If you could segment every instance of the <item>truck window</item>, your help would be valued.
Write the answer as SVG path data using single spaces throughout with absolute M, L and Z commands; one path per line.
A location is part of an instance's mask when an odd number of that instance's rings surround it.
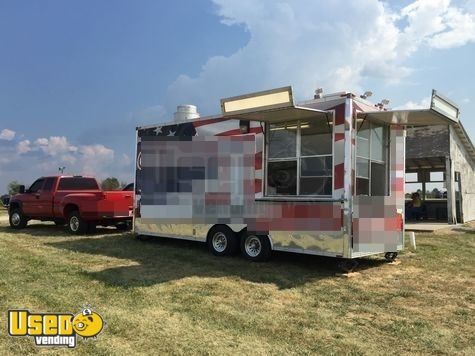
M 55 178 L 47 178 L 43 187 L 43 191 L 47 191 L 47 192 L 51 191 L 55 180 Z
M 40 178 L 33 183 L 28 190 L 28 192 L 33 193 L 35 193 L 39 191 L 42 187 L 45 180 L 44 178 Z
M 356 146 L 356 195 L 381 196 L 388 195 L 388 168 L 387 164 L 388 160 L 388 152 L 387 148 L 388 142 L 388 127 L 365 121 L 358 123 Z
M 332 119 L 328 120 L 310 120 L 269 125 L 267 140 L 268 144 L 267 175 L 267 195 L 332 196 L 333 159 L 332 155 L 333 139 Z
M 65 190 L 99 190 L 96 180 L 94 178 L 72 177 L 65 177 L 60 180 L 58 187 L 58 191 Z

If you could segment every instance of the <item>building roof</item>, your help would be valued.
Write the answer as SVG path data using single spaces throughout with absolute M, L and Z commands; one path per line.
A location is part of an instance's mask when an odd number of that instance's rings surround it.
M 464 146 L 464 147 L 472 160 L 473 163 L 475 163 L 475 147 L 468 134 L 464 128 L 460 120 L 459 120 L 457 124 L 452 125 L 452 127 Z

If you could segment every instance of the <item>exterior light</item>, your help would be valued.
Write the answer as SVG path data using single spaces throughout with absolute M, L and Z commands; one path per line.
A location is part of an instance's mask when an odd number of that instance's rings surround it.
M 239 122 L 240 132 L 243 134 L 248 134 L 250 131 L 250 121 L 248 120 L 240 120 Z
M 323 94 L 323 88 L 317 88 L 315 91 L 314 99 L 317 99 L 322 98 Z
M 365 91 L 363 95 L 360 95 L 361 98 L 366 99 L 369 97 L 371 97 L 373 93 L 370 91 Z

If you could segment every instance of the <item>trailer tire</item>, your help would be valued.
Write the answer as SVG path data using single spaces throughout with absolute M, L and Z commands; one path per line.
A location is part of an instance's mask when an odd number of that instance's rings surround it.
M 354 271 L 358 266 L 359 264 L 357 260 L 351 259 L 342 259 L 338 264 L 338 268 L 342 270 L 342 271 L 346 273 L 350 273 Z
M 390 262 L 393 262 L 397 257 L 398 253 L 396 252 L 387 252 L 385 255 L 385 259 Z
M 225 226 L 216 226 L 212 228 L 208 234 L 207 242 L 210 252 L 216 256 L 226 256 L 233 255 L 237 253 L 239 249 L 238 236 L 229 227 Z
M 70 213 L 68 217 L 67 224 L 68 231 L 72 234 L 73 234 L 77 235 L 86 233 L 88 230 L 88 225 L 89 225 L 86 221 L 81 218 L 79 211 L 75 210 Z
M 10 211 L 9 218 L 9 223 L 12 228 L 17 229 L 22 229 L 26 227 L 28 222 L 28 220 L 26 217 L 19 208 L 15 208 Z
M 251 261 L 260 262 L 269 260 L 271 256 L 272 252 L 270 241 L 268 236 L 264 235 L 245 234 L 241 239 L 241 250 L 243 257 Z

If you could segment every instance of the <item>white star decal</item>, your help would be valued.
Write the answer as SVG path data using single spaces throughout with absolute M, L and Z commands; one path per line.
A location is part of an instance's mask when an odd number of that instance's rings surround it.
M 160 127 L 157 127 L 154 131 L 156 134 L 157 135 L 160 133 L 162 133 L 162 127 L 158 126 Z
M 172 131 L 170 130 L 167 136 L 174 136 L 176 132 L 177 131 Z

